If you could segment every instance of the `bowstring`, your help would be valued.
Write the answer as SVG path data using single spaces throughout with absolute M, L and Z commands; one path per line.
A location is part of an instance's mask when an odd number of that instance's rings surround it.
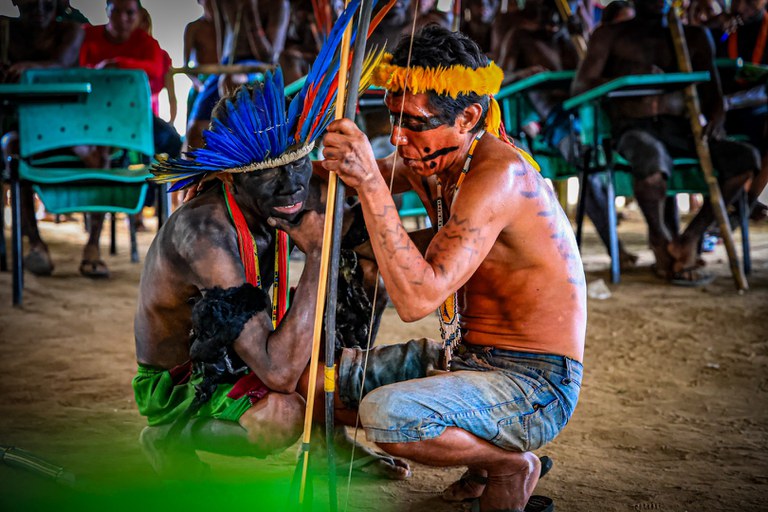
M 360 424 L 359 405 L 362 400 L 365 387 L 369 353 L 371 348 L 371 341 L 373 329 L 373 324 L 375 320 L 375 311 L 378 294 L 380 273 L 377 264 L 377 269 L 375 281 L 371 313 L 369 323 L 368 335 L 364 360 L 362 381 L 358 398 L 358 409 L 355 416 L 355 425 L 353 437 L 347 481 L 346 499 L 345 503 L 344 512 L 348 510 L 351 487 L 352 471 L 353 473 L 355 452 Z M 403 96 L 405 96 L 408 86 L 408 77 L 410 72 L 412 52 L 416 26 L 420 11 L 420 0 L 415 1 L 414 15 L 411 29 L 409 47 L 406 65 L 406 72 Z M 389 188 L 390 196 L 392 193 L 398 157 L 398 149 L 401 137 L 397 135 L 389 182 Z M 398 129 L 398 134 L 401 133 L 405 102 L 402 101 L 397 125 Z

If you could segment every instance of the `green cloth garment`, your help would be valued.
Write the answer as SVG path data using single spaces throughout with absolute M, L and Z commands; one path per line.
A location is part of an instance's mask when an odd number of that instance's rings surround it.
M 195 386 L 202 381 L 202 375 L 193 375 L 183 383 L 175 383 L 170 371 L 139 364 L 137 373 L 132 382 L 135 398 L 140 414 L 147 417 L 148 425 L 153 426 L 171 423 L 187 409 L 195 396 Z M 194 417 L 204 417 L 236 422 L 251 405 L 250 397 L 245 395 L 238 399 L 228 398 L 227 394 L 232 390 L 234 384 L 220 384 L 209 401 L 204 404 Z

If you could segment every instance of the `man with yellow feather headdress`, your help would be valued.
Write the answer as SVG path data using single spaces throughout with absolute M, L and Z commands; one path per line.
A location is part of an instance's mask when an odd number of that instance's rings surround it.
M 476 499 L 478 510 L 553 511 L 551 499 L 532 495 L 539 478 L 552 462 L 531 453 L 552 440 L 567 423 L 577 403 L 581 382 L 586 319 L 585 277 L 570 223 L 530 157 L 506 140 L 494 94 L 499 90 L 503 74 L 468 37 L 431 25 L 399 45 L 374 73 L 374 83 L 387 89 L 386 104 L 394 121 L 391 141 L 398 151 L 390 159 L 376 161 L 365 135 L 348 119 L 332 122 L 324 139 L 324 169 L 334 172 L 359 195 L 372 246 L 388 292 L 401 318 L 409 323 L 439 311 L 443 343 L 421 340 L 371 350 L 365 371 L 361 350 L 344 349 L 339 365 L 339 397 L 346 406 L 357 407 L 367 438 L 389 453 L 434 466 L 469 466 L 468 472 L 444 493 L 448 500 Z M 419 247 L 407 236 L 390 193 L 409 189 L 417 191 L 437 229 L 425 247 Z M 365 388 L 353 377 L 365 373 Z M 387 186 L 394 172 L 393 191 Z M 448 372 L 433 371 L 439 364 Z

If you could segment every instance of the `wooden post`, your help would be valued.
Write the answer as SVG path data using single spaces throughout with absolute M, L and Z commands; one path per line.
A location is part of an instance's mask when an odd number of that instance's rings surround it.
M 690 84 L 684 89 L 686 105 L 701 168 L 708 186 L 710 199 L 720 230 L 728 256 L 731 271 L 738 291 L 742 292 L 748 289 L 747 281 L 737 254 L 728 217 L 726 208 L 718 182 L 715 176 L 710 154 L 707 137 L 704 133 L 701 121 L 701 110 L 698 95 L 695 84 Z M 668 20 L 680 71 L 688 73 L 692 72 L 692 66 L 682 24 L 674 8 L 670 8 L 668 16 Z

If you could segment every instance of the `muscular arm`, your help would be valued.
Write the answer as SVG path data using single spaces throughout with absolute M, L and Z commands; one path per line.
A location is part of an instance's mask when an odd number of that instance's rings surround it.
M 193 22 L 186 25 L 183 36 L 183 59 L 182 66 L 189 66 L 191 61 L 192 54 L 194 46 L 195 32 L 196 31 L 195 24 L 197 22 Z M 196 74 L 187 74 L 188 78 L 192 81 L 194 88 L 198 90 L 202 87 L 202 83 Z
M 59 44 L 52 48 L 49 58 L 41 60 L 29 60 L 19 61 L 12 64 L 9 70 L 9 74 L 12 80 L 17 80 L 25 69 L 38 68 L 65 68 L 77 65 L 80 50 L 84 36 L 84 31 L 80 25 L 72 22 L 63 22 L 61 27 L 60 40 Z M 17 44 L 25 44 L 23 40 Z M 12 47 L 15 43 L 11 42 Z
M 252 50 L 257 50 L 259 55 L 263 55 L 266 60 L 270 63 L 276 63 L 284 48 L 290 17 L 289 4 L 289 0 L 270 0 L 268 7 L 269 11 L 267 27 L 263 30 L 259 10 L 259 0 L 250 0 L 250 11 L 253 17 L 253 26 L 257 27 L 257 32 L 254 37 L 249 41 L 257 47 Z M 254 34 L 249 34 L 250 39 Z M 265 2 L 261 2 L 263 7 Z
M 606 25 L 597 28 L 592 35 L 587 46 L 587 51 L 585 56 L 578 68 L 571 87 L 571 95 L 577 95 L 608 81 L 608 78 L 604 76 L 605 69 L 610 53 L 610 49 L 613 43 L 614 37 L 614 31 L 612 26 Z
M 510 183 L 489 179 L 491 174 L 484 172 L 483 165 L 478 163 L 471 178 L 466 180 L 452 207 L 450 220 L 435 236 L 423 256 L 404 228 L 386 184 L 363 134 L 350 121 L 330 126 L 328 131 L 337 130 L 354 140 L 354 156 L 348 155 L 342 160 L 334 160 L 327 149 L 335 144 L 326 143 L 327 164 L 334 166 L 339 163 L 338 172 L 356 188 L 360 197 L 367 226 L 378 265 L 392 300 L 401 318 L 407 322 L 418 320 L 433 312 L 448 296 L 466 283 L 484 260 L 507 221 L 506 206 Z M 494 172 L 494 176 L 508 176 L 507 172 Z M 332 140 L 329 134 L 325 142 Z
M 708 120 L 706 131 L 709 135 L 721 131 L 725 118 L 725 105 L 718 71 L 714 59 L 715 51 L 714 44 L 710 32 L 697 27 L 686 27 L 685 31 L 689 42 L 689 51 L 691 58 L 692 69 L 696 71 L 707 70 L 710 74 L 710 81 L 698 85 L 700 96 L 702 113 Z
M 248 321 L 234 344 L 234 350 L 269 389 L 280 392 L 290 392 L 294 391 L 299 378 L 308 363 L 311 350 L 311 335 L 314 318 L 320 255 L 318 247 L 307 251 L 307 260 L 295 295 L 296 299 L 277 329 L 273 330 L 271 320 L 271 311 L 260 312 Z M 196 227 L 192 236 L 195 240 L 185 240 L 178 245 L 190 248 L 189 252 L 181 255 L 188 261 L 195 278 L 195 285 L 202 290 L 217 286 L 226 288 L 242 286 L 245 282 L 244 270 L 239 258 L 235 234 L 231 227 L 215 221 L 207 221 Z M 183 231 L 179 236 L 184 237 Z

